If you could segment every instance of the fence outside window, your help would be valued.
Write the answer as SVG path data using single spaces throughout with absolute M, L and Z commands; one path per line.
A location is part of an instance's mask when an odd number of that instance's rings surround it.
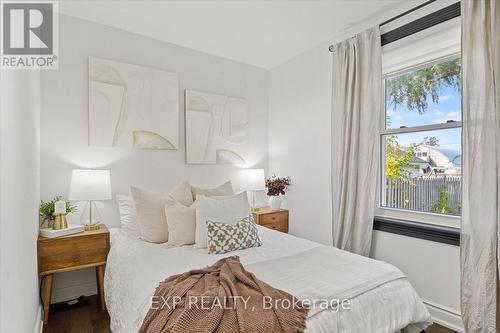
M 425 212 L 439 213 L 453 215 L 460 215 L 462 199 L 461 196 L 461 176 L 444 176 L 424 177 L 420 177 L 405 179 L 393 180 L 388 178 L 384 179 L 386 183 L 384 197 L 384 206 L 388 208 L 404 209 Z

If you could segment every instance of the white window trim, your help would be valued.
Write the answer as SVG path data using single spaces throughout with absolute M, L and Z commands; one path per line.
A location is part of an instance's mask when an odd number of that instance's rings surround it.
M 403 39 L 398 45 L 395 43 L 383 47 L 383 66 L 384 83 L 386 77 L 394 76 L 412 70 L 428 66 L 433 63 L 442 62 L 447 60 L 451 60 L 460 56 L 460 43 L 456 41 L 460 39 L 460 35 L 456 33 L 460 30 L 460 19 L 436 26 L 432 31 L 425 31 Z M 457 216 L 384 207 L 382 205 L 382 194 L 383 190 L 382 186 L 384 177 L 383 172 L 385 169 L 385 147 L 382 140 L 383 135 L 417 132 L 429 130 L 436 130 L 462 127 L 462 121 L 403 128 L 386 129 L 385 117 L 386 107 L 384 97 L 383 101 L 384 121 L 380 129 L 378 139 L 381 146 L 380 153 L 381 151 L 380 166 L 381 170 L 378 176 L 376 216 L 390 218 L 399 219 L 450 227 L 460 229 L 461 217 Z M 430 53 L 427 45 L 424 56 L 424 54 L 413 53 L 409 58 L 407 55 L 410 37 L 413 50 L 419 49 L 418 44 L 428 44 L 433 35 L 436 36 L 435 41 L 439 40 L 439 43 L 435 43 L 435 50 Z M 401 60 L 407 58 L 404 62 Z
M 460 16 L 445 22 L 386 45 L 382 46 L 382 69 L 384 75 L 396 75 L 407 70 L 409 68 L 414 68 L 420 65 L 431 63 L 455 55 L 459 55 L 461 51 L 461 25 Z
M 462 121 L 453 121 L 451 122 L 419 126 L 388 129 L 383 129 L 380 131 L 380 135 L 400 134 L 426 131 L 430 131 L 446 129 L 455 128 L 462 128 Z
M 446 215 L 427 212 L 421 212 L 406 210 L 392 208 L 382 207 L 379 205 L 376 209 L 375 216 L 380 217 L 397 219 L 423 223 L 441 226 L 445 226 L 460 229 L 461 217 L 459 216 Z

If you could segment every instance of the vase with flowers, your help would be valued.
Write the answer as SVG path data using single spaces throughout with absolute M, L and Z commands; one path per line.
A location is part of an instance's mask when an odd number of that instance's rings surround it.
M 267 190 L 267 194 L 269 198 L 269 204 L 272 210 L 279 210 L 281 207 L 281 196 L 285 194 L 287 190 L 291 183 L 290 177 L 277 177 L 275 174 L 271 177 L 267 178 L 265 183 Z

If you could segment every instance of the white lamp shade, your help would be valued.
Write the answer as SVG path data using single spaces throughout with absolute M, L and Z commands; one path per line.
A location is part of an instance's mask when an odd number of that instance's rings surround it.
M 110 170 L 107 170 L 74 169 L 72 172 L 71 182 L 69 194 L 69 200 L 76 201 L 101 200 L 109 200 L 113 197 L 111 197 Z
M 265 178 L 263 169 L 243 169 L 242 186 L 242 190 L 249 191 L 258 191 L 265 190 Z

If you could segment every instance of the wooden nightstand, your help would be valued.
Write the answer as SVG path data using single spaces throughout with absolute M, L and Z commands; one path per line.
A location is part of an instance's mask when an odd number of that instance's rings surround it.
M 289 214 L 289 210 L 278 210 L 262 209 L 258 211 L 253 213 L 254 219 L 256 223 L 265 227 L 282 232 L 288 233 Z
M 47 324 L 48 320 L 52 289 L 53 277 L 54 273 L 64 272 L 86 268 L 95 267 L 98 287 L 102 309 L 105 310 L 104 292 L 103 283 L 106 260 L 110 245 L 109 238 L 109 232 L 105 225 L 101 225 L 99 230 L 83 232 L 66 236 L 55 238 L 47 238 L 39 236 L 38 241 L 38 261 L 39 275 L 45 277 L 45 283 L 43 287 L 44 311 L 44 324 Z

